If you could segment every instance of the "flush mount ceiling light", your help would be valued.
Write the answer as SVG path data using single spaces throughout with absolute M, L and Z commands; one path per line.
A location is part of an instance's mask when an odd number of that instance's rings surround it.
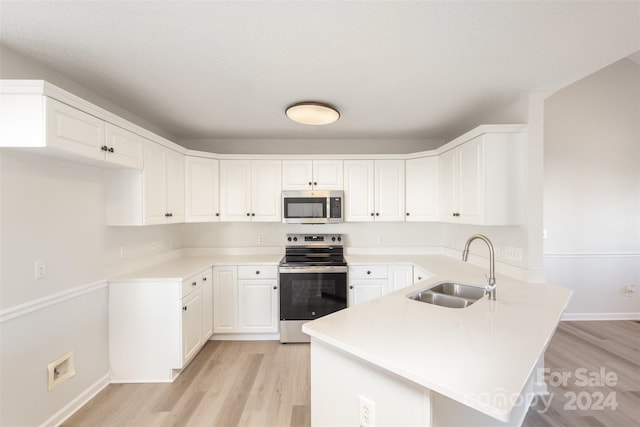
M 340 113 L 333 107 L 327 104 L 316 102 L 301 102 L 289 106 L 286 110 L 286 114 L 289 119 L 302 124 L 311 125 L 324 125 L 333 123 L 340 118 Z

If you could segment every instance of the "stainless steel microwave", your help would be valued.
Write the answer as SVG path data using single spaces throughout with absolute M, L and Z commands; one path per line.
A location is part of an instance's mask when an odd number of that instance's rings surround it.
M 339 223 L 343 223 L 343 191 L 333 191 L 310 190 L 306 191 L 282 191 L 282 201 L 283 223 L 309 224 L 316 224 Z

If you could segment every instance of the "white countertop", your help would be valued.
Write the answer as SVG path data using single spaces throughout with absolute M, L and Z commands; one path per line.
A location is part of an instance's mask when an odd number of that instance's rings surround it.
M 497 302 L 489 301 L 486 296 L 464 309 L 447 308 L 411 300 L 406 295 L 439 282 L 447 280 L 483 287 L 487 270 L 441 255 L 411 255 L 407 256 L 347 256 L 349 263 L 411 263 L 434 274 L 430 279 L 379 298 L 332 314 L 305 324 L 302 330 L 312 337 L 312 342 L 319 341 L 351 354 L 363 360 L 501 420 L 508 420 L 514 405 L 509 398 L 520 394 L 547 346 L 571 295 L 571 290 L 548 284 L 530 284 L 504 276 L 497 276 Z
M 272 255 L 226 255 L 204 256 L 186 256 L 174 259 L 118 276 L 108 280 L 112 282 L 162 280 L 184 280 L 213 266 L 230 265 L 270 265 L 277 266 L 282 258 L 283 254 L 276 254 Z

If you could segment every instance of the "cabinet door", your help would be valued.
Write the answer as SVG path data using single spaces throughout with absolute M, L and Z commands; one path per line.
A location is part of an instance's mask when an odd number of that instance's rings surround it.
M 167 193 L 167 211 L 169 215 L 167 223 L 179 223 L 184 222 L 185 210 L 185 190 L 184 181 L 185 183 L 184 155 L 175 151 L 166 149 Z
M 457 173 L 457 149 L 452 149 L 442 154 L 439 161 L 440 171 L 440 203 L 441 219 L 449 222 L 453 221 L 457 218 L 458 206 L 457 202 L 458 198 Z
M 345 200 L 345 220 L 348 222 L 370 222 L 374 220 L 374 162 L 370 160 L 344 160 Z
M 74 154 L 95 159 L 105 159 L 105 152 L 101 149 L 105 144 L 105 122 L 102 120 L 53 99 L 47 97 L 47 145 Z
M 236 332 L 238 323 L 237 318 L 237 306 L 238 302 L 237 281 L 237 267 L 228 266 L 230 267 L 214 267 L 213 270 L 214 285 L 213 290 L 213 333 L 219 333 Z
M 166 148 L 152 142 L 149 142 L 144 144 L 144 188 L 145 224 L 149 225 L 158 224 L 163 224 L 167 222 L 167 209 L 166 205 L 167 189 L 166 156 Z
M 183 365 L 191 359 L 197 352 L 200 348 L 202 343 L 202 289 L 199 288 L 182 299 L 182 349 Z
M 395 291 L 411 285 L 413 284 L 413 266 L 409 265 L 404 266 L 392 265 L 389 268 L 389 292 Z
M 405 221 L 405 181 L 404 160 L 375 160 L 375 221 L 390 222 Z
M 114 165 L 124 166 L 140 170 L 143 169 L 143 146 L 145 139 L 138 135 L 107 122 L 105 124 L 106 128 L 106 143 L 107 151 L 105 151 L 106 160 Z
M 406 195 L 405 199 L 406 209 L 406 221 L 437 221 L 439 217 L 439 160 L 437 156 L 412 159 L 406 160 Z
M 254 333 L 277 332 L 278 311 L 277 313 L 278 301 L 277 280 L 238 280 L 239 298 L 239 326 L 241 332 Z
M 218 160 L 188 156 L 185 159 L 185 222 L 215 222 L 219 220 L 219 189 Z
M 221 221 L 251 221 L 251 162 L 247 160 L 220 160 L 220 217 Z
M 371 280 L 357 280 L 350 282 L 349 289 L 349 306 L 353 306 L 379 297 L 386 293 L 388 279 L 373 279 Z
M 257 160 L 252 162 L 252 183 L 251 187 L 252 197 L 251 220 L 258 222 L 281 222 L 281 161 L 277 160 Z
M 344 170 L 343 172 L 344 165 L 342 160 L 313 160 L 313 181 L 314 188 L 322 190 L 343 190 L 344 187 L 343 182 Z
M 460 222 L 471 224 L 479 224 L 483 223 L 483 212 L 484 206 L 483 202 L 484 194 L 482 190 L 484 186 L 482 137 L 478 137 L 458 147 L 459 159 L 459 164 L 457 173 L 458 177 L 459 217 Z
M 209 340 L 213 332 L 213 276 L 212 269 L 209 269 L 202 273 L 202 331 L 203 341 Z
M 310 160 L 284 160 L 282 163 L 282 190 L 310 190 L 313 186 L 313 162 Z
M 413 282 L 416 283 L 427 279 L 433 276 L 433 274 L 432 273 L 428 271 L 415 266 L 413 268 Z

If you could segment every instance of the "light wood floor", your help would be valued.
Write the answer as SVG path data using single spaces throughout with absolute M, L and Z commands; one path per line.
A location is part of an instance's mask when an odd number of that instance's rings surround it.
M 282 344 L 272 341 L 253 342 L 209 341 L 180 377 L 173 384 L 111 384 L 62 425 L 69 426 L 288 426 L 310 426 L 309 346 L 305 344 Z M 541 402 L 530 409 L 524 423 L 525 427 L 587 426 L 612 427 L 640 426 L 640 322 L 626 321 L 602 322 L 562 322 L 545 353 L 546 364 L 553 379 L 570 372 L 567 384 L 549 388 L 548 408 Z M 577 386 L 576 381 L 583 377 L 579 368 L 584 368 L 586 374 L 604 369 L 616 373 L 618 379 L 613 387 Z M 577 406 L 586 406 L 588 397 L 593 404 L 597 398 L 594 392 L 613 393 L 619 406 L 614 411 L 607 406 L 600 410 L 580 410 Z M 584 394 L 576 403 L 576 410 L 571 410 L 571 397 L 565 393 Z

